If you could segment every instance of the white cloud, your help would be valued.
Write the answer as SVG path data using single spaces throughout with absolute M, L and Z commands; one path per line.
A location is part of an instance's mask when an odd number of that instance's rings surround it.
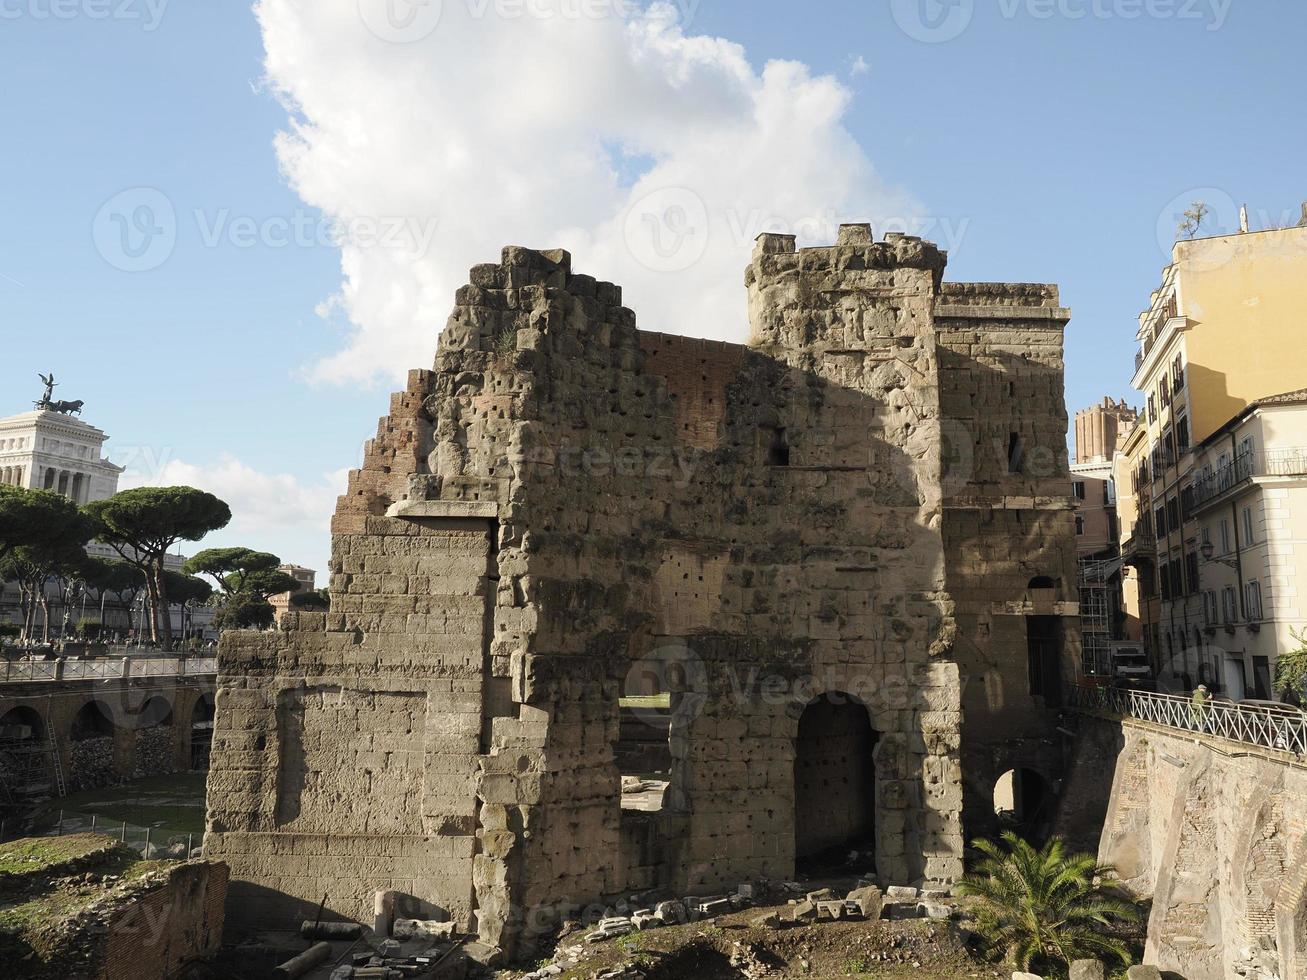
M 849 75 L 855 78 L 869 74 L 870 70 L 870 65 L 862 55 L 857 55 L 850 60 Z
M 183 550 L 190 554 L 202 547 L 245 546 L 278 554 L 283 560 L 314 568 L 320 572 L 320 584 L 324 584 L 330 546 L 329 527 L 337 497 L 345 491 L 348 468 L 325 474 L 313 482 L 305 482 L 291 475 L 262 472 L 229 455 L 222 455 L 214 465 L 197 465 L 178 459 L 162 460 L 154 467 L 128 465 L 121 481 L 121 490 L 139 486 L 193 486 L 214 494 L 229 504 L 234 517 L 227 527 L 206 537 L 201 545 L 183 545 Z
M 342 244 L 342 287 L 319 308 L 323 316 L 348 321 L 345 346 L 308 369 L 315 381 L 348 382 L 397 377 L 410 367 L 426 365 L 470 265 L 497 259 L 502 244 L 570 248 L 577 269 L 618 283 L 645 328 L 742 341 L 747 328 L 742 273 L 756 234 L 764 230 L 795 231 L 803 242 L 830 242 L 840 220 L 904 219 L 918 212 L 908 198 L 885 187 L 842 121 L 851 95 L 835 78 L 815 76 L 800 62 L 774 61 L 757 70 L 737 43 L 686 32 L 674 6 L 660 2 L 644 10 L 586 0 L 451 0 L 406 8 L 414 0 L 257 0 L 269 81 L 291 111 L 291 123 L 276 145 L 285 176 L 305 201 L 346 225 L 363 220 L 439 226 L 429 250 Z M 413 13 L 412 43 L 385 41 L 380 35 L 402 37 L 407 18 L 377 30 L 385 9 Z

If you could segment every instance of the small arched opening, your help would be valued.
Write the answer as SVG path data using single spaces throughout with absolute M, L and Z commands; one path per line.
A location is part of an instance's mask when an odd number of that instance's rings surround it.
M 135 738 L 132 777 L 137 778 L 173 772 L 178 768 L 174 747 L 172 706 L 165 698 L 155 696 L 148 699 L 135 718 Z
M 995 783 L 993 801 L 995 813 L 1001 830 L 1010 830 L 1033 843 L 1041 843 L 1047 836 L 1052 817 L 1053 795 L 1049 783 L 1037 772 L 1031 769 L 1019 767 L 1004 772 Z
M 99 738 L 112 737 L 114 725 L 106 709 L 99 701 L 87 701 L 74 717 L 70 732 L 72 742 L 81 742 Z
M 816 870 L 833 864 L 846 865 L 850 852 L 875 853 L 875 765 L 873 755 L 877 739 L 866 705 L 849 695 L 833 691 L 810 702 L 799 719 L 795 758 L 795 853 L 797 870 Z
M 114 780 L 114 724 L 107 708 L 100 701 L 92 700 L 84 704 L 74 717 L 70 731 L 69 775 L 72 786 L 77 789 L 88 789 L 106 785 Z
M 190 764 L 191 771 L 208 771 L 214 727 L 214 717 L 215 713 L 213 695 L 205 694 L 196 703 L 193 709 L 191 723 Z

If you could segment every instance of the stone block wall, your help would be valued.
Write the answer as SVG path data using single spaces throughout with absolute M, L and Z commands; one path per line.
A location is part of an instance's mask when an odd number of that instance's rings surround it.
M 1294 757 L 1126 720 L 1122 725 L 1124 740 L 1117 762 L 1099 854 L 1100 860 L 1115 865 L 1126 886 L 1138 896 L 1153 899 L 1145 960 L 1194 980 L 1218 980 L 1238 976 L 1298 978 L 1307 975 L 1307 770 Z
M 964 678 L 962 747 L 966 826 L 971 837 L 995 834 L 994 787 L 1000 775 L 1015 769 L 1037 773 L 1051 789 L 1060 777 L 1062 760 L 1056 725 L 1062 692 L 1080 673 L 1074 513 L 1065 487 L 1068 468 L 1063 370 L 1063 334 L 1070 313 L 1060 306 L 1056 287 L 1030 284 L 944 283 L 935 312 L 939 340 L 944 434 L 945 542 L 949 592 L 955 597 L 957 628 L 956 659 Z M 1051 627 L 1055 642 L 1043 667 L 1049 693 L 1037 691 L 1030 664 L 1029 640 L 1042 621 Z M 1046 815 L 1051 821 L 1055 800 L 1048 799 Z
M 977 488 L 969 510 L 940 473 L 953 356 L 988 357 L 1002 339 L 959 340 L 983 306 L 1056 311 L 1038 325 L 1043 358 L 1024 383 L 1041 394 L 1029 410 L 1050 418 L 1021 423 L 1032 441 L 1060 424 L 1060 315 L 1046 286 L 970 297 L 949 338 L 937 319 L 945 257 L 930 244 L 901 235 L 875 243 L 867 226 L 847 226 L 834 246 L 799 250 L 789 236 L 763 235 L 745 277 L 752 328 L 748 347 L 639 332 L 617 286 L 573 272 L 566 252 L 506 248 L 499 263 L 474 267 L 444 331 L 433 371 L 412 373 L 341 500 L 334 523 L 330 614 L 291 614 L 278 635 L 229 636 L 222 646 L 206 852 L 232 863 L 234 912 L 247 925 L 321 900 L 338 916 L 367 918 L 373 891 L 391 887 L 443 907 L 504 949 L 530 946 L 522 922 L 654 883 L 701 894 L 754 876 L 791 877 L 804 824 L 820 817 L 795 776 L 811 749 L 799 736 L 805 713 L 822 697 L 850 695 L 862 712 L 842 763 L 875 799 L 870 831 L 879 875 L 888 883 L 953 880 L 962 872 L 964 710 L 954 605 L 966 600 L 973 642 L 999 671 L 1027 663 L 1024 635 L 978 640 L 982 622 L 1025 608 L 1026 585 L 998 594 L 1023 568 L 1022 542 L 1042 550 L 1034 565 L 1050 565 L 1063 551 L 1033 536 L 1072 533 L 1032 478 Z M 616 751 L 627 679 L 671 693 L 671 781 L 665 813 L 638 820 L 622 813 Z M 1010 522 L 950 530 L 952 510 L 973 514 L 996 505 L 1039 528 L 1012 543 Z M 948 564 L 968 550 L 994 553 L 991 576 L 967 578 Z M 966 418 L 993 418 L 984 404 Z

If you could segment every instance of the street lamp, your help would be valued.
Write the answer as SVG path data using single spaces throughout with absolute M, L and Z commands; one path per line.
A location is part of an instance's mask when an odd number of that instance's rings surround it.
M 1205 563 L 1214 561 L 1232 568 L 1236 568 L 1238 563 L 1234 560 L 1225 558 L 1214 558 L 1214 544 L 1210 541 L 1204 541 L 1200 547 L 1200 553 Z

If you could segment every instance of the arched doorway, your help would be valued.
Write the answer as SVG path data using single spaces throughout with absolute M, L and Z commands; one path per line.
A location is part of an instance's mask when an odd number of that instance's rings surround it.
M 71 785 L 77 789 L 87 789 L 106 785 L 114 780 L 114 725 L 109 712 L 100 701 L 92 700 L 85 703 L 74 717 L 70 732 L 69 776 Z
M 175 759 L 174 750 L 172 706 L 165 698 L 155 696 L 149 699 L 135 718 L 135 737 L 133 777 L 138 778 L 172 772 L 178 768 Z
M 821 696 L 808 705 L 799 719 L 795 758 L 795 844 L 796 866 L 813 869 L 831 863 L 843 865 L 850 851 L 874 851 L 875 811 L 875 768 L 873 754 L 877 738 L 865 705 L 848 695 L 836 692 Z
M 1016 768 L 1007 771 L 998 778 L 994 788 L 994 808 L 1001 830 L 1013 830 L 1020 836 L 1034 843 L 1039 843 L 1045 838 L 1052 815 L 1053 796 L 1048 782 L 1036 771 L 1025 768 Z

